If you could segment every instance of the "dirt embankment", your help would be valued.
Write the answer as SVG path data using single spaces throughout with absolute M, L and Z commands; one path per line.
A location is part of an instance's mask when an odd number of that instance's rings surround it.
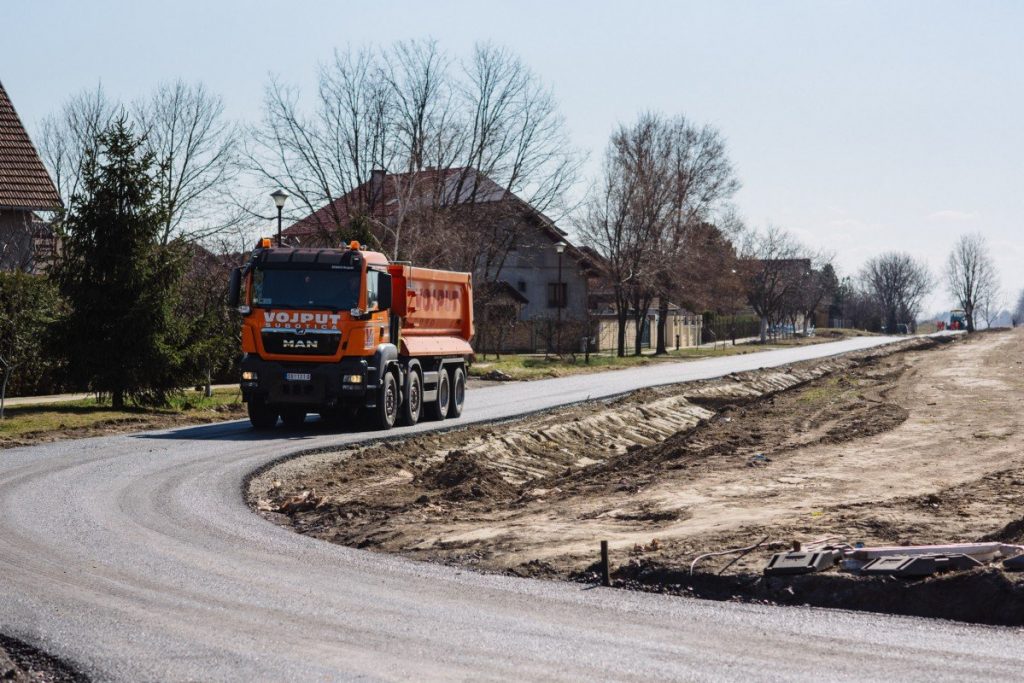
M 885 349 L 705 382 L 642 391 L 611 401 L 600 401 L 500 425 L 489 425 L 284 462 L 251 480 L 250 499 L 268 518 L 324 540 L 414 557 L 524 575 L 592 580 L 599 539 L 611 542 L 613 574 L 621 585 L 714 598 L 806 603 L 935 615 L 942 581 L 963 581 L 962 574 L 911 584 L 884 579 L 866 582 L 839 575 L 766 581 L 759 574 L 771 549 L 791 540 L 837 536 L 851 543 L 928 543 L 974 541 L 988 534 L 1013 535 L 1024 497 L 1024 376 L 1024 345 L 1020 333 L 985 334 L 951 344 L 916 339 Z M 994 569 L 974 582 L 1017 613 L 1016 620 L 954 611 L 940 615 L 994 623 L 1021 623 L 1024 597 L 1016 582 Z M 748 545 L 764 539 L 768 542 L 715 576 L 733 557 L 705 561 L 693 578 L 685 571 L 697 554 Z M 868 587 L 892 584 L 870 600 Z
M 9 681 L 13 683 L 87 683 L 89 679 L 69 665 L 49 655 L 18 640 L 0 634 L 0 681 Z

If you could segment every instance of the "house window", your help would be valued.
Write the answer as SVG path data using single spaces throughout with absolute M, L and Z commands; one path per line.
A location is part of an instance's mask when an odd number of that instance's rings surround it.
M 548 308 L 565 308 L 567 300 L 567 283 L 548 283 Z
M 527 285 L 525 280 L 519 280 L 517 285 L 518 289 L 519 292 L 524 293 L 527 291 Z

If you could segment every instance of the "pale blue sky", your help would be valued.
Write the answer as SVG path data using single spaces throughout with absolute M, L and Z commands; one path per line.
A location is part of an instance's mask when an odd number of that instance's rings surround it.
M 937 272 L 958 233 L 980 229 L 988 238 L 998 259 L 1008 303 L 1024 286 L 1024 195 L 1020 188 L 1024 155 L 1023 2 L 514 2 L 268 2 L 253 0 L 192 2 L 36 2 L 4 0 L 0 77 L 31 130 L 70 94 L 101 81 L 112 96 L 130 99 L 145 93 L 161 79 L 201 80 L 224 98 L 232 118 L 255 120 L 269 72 L 309 88 L 317 63 L 347 44 L 433 36 L 450 52 L 464 55 L 475 41 L 490 40 L 511 47 L 555 89 L 576 145 L 591 151 L 593 172 L 612 126 L 648 108 L 714 124 L 724 132 L 744 186 L 736 200 L 749 225 L 773 223 L 789 228 L 810 244 L 836 251 L 841 271 L 851 275 L 867 257 L 885 249 L 905 249 L 927 259 Z M 937 292 L 928 307 L 944 307 L 947 297 Z

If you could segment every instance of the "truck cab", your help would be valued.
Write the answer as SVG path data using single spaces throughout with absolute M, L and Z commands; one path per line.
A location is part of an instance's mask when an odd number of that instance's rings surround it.
M 303 249 L 271 246 L 270 240 L 262 239 L 246 264 L 231 275 L 230 298 L 242 315 L 241 391 L 254 429 L 272 428 L 281 419 L 287 427 L 302 424 L 309 412 L 328 420 L 343 419 L 387 429 L 397 423 L 414 425 L 424 415 L 439 420 L 461 415 L 472 332 L 471 281 L 469 274 L 421 269 L 390 262 L 384 255 L 352 243 L 348 249 Z M 455 305 L 431 317 L 422 302 L 439 296 Z M 432 291 L 428 283 L 433 281 L 441 284 Z

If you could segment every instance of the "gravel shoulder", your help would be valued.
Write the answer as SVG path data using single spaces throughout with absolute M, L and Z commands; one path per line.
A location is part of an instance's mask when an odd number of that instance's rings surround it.
M 609 401 L 596 401 L 519 420 L 304 457 L 281 463 L 250 480 L 249 503 L 274 522 L 331 542 L 490 571 L 562 579 L 593 580 L 598 540 L 609 540 L 619 585 L 705 597 L 817 604 L 934 616 L 936 609 L 887 599 L 858 600 L 858 586 L 843 600 L 827 597 L 844 591 L 812 586 L 796 597 L 790 584 L 771 591 L 758 576 L 771 550 L 789 542 L 833 536 L 868 545 L 973 541 L 986 536 L 1013 543 L 1024 496 L 1023 346 L 1020 331 L 977 335 L 950 343 L 922 340 L 783 368 L 740 373 L 725 378 L 645 390 Z M 686 580 L 681 572 L 699 553 L 748 545 L 764 539 L 766 545 L 728 568 L 731 582 Z M 1013 576 L 1000 574 L 991 596 L 1019 608 L 1024 597 Z M 715 575 L 732 557 L 703 564 L 702 573 Z M 986 622 L 985 616 L 960 611 L 938 615 Z M 1017 623 L 1011 612 L 990 622 Z

